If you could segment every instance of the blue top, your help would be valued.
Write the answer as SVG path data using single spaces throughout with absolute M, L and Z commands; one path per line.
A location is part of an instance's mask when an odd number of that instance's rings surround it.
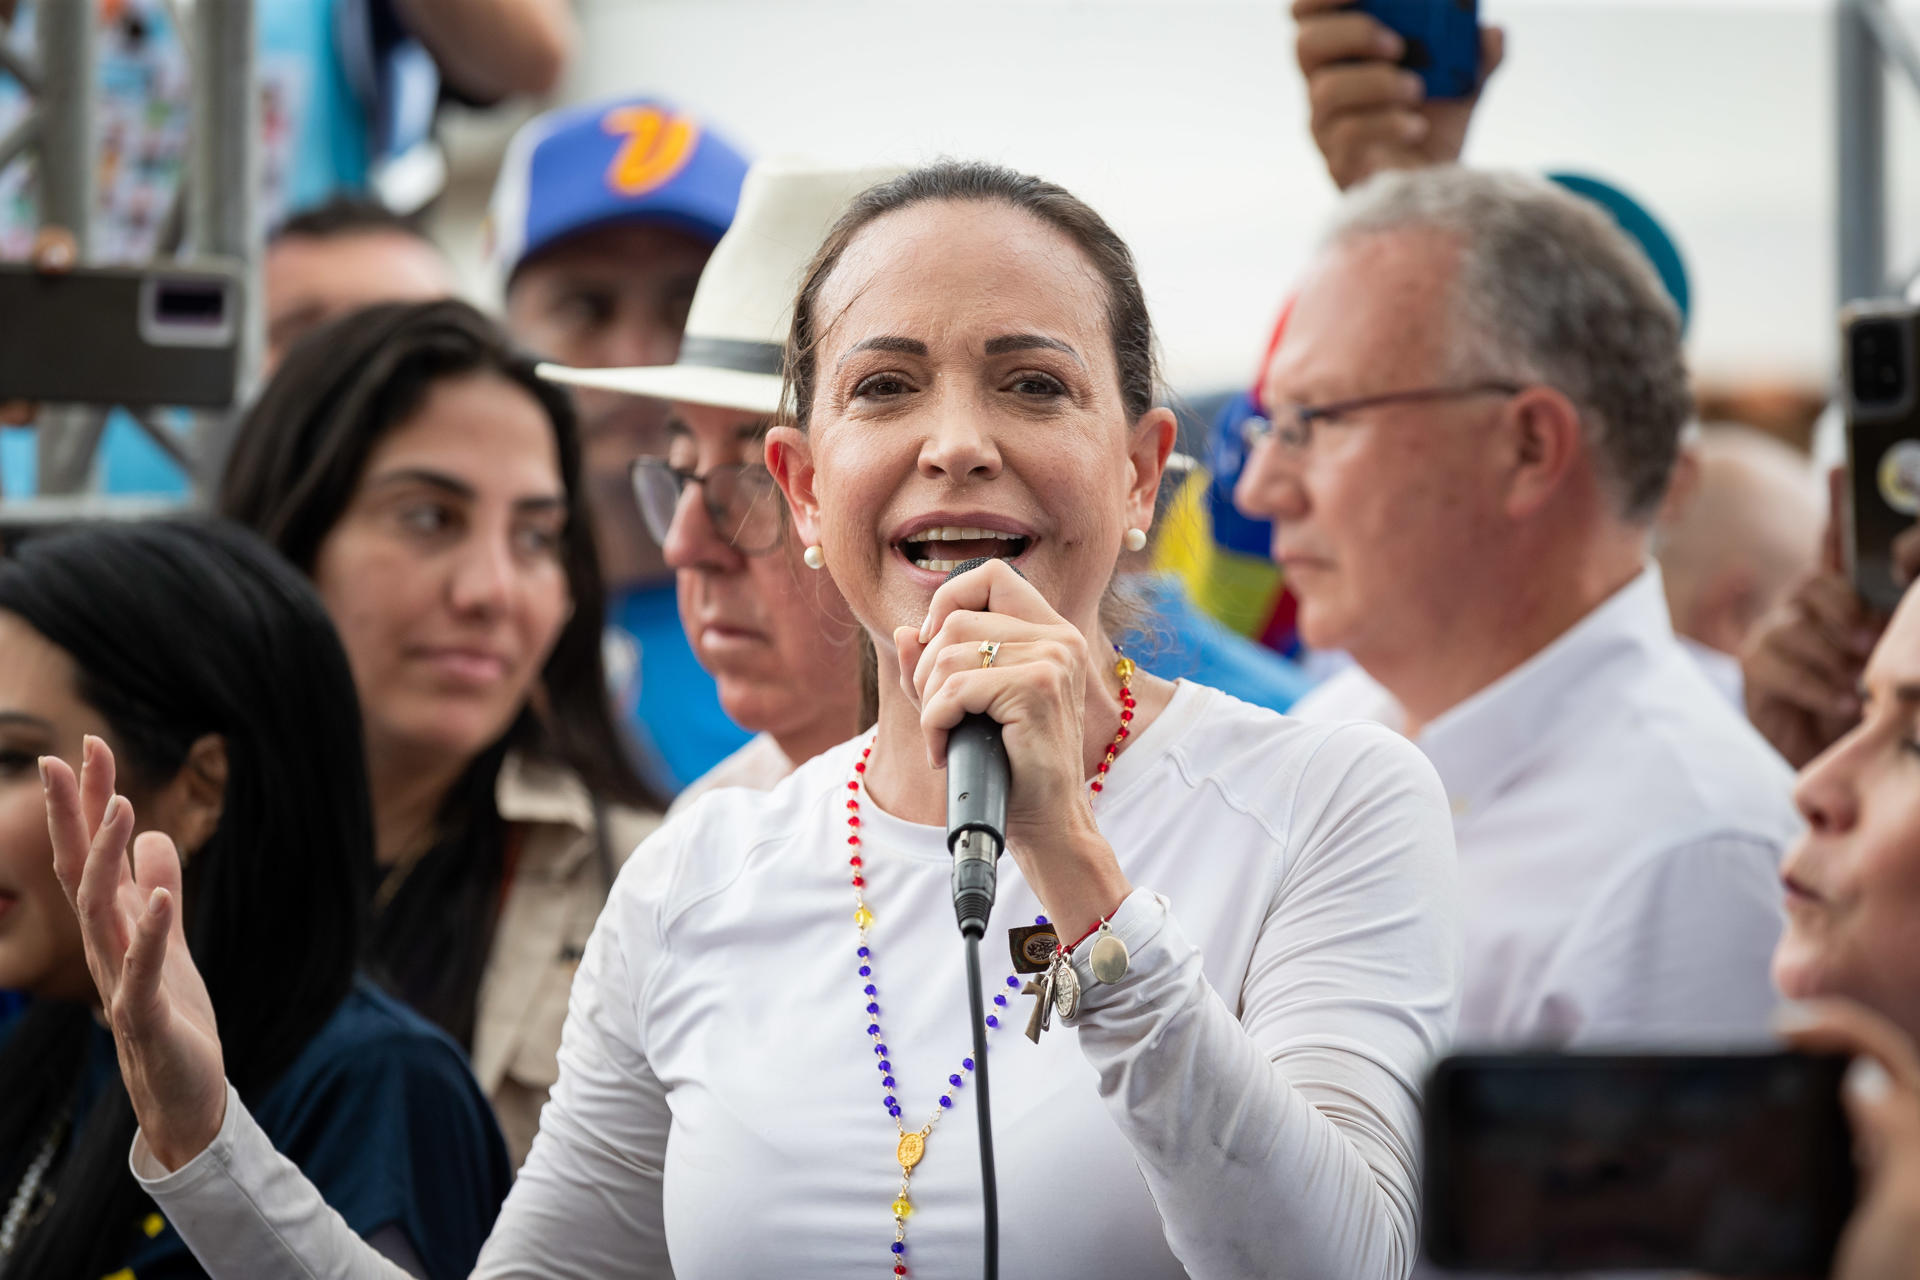
M 716 684 L 695 658 L 679 616 L 674 585 L 670 582 L 616 592 L 608 603 L 609 625 L 631 636 L 639 648 L 637 700 L 631 692 L 622 695 L 620 702 L 642 756 L 640 769 L 664 794 L 675 794 L 752 739 L 753 734 L 734 723 L 721 707 Z
M 363 1239 L 391 1226 L 403 1233 L 433 1280 L 461 1280 L 469 1275 L 511 1182 L 511 1167 L 491 1110 L 456 1043 L 362 978 L 284 1074 L 248 1107 L 276 1148 L 296 1163 L 329 1204 Z M 151 1231 L 112 1280 L 171 1280 L 206 1276 L 174 1229 L 153 1217 L 146 1222 Z M 113 1070 L 112 1040 L 103 1029 L 100 1034 L 107 1071 Z
M 370 162 L 370 125 L 367 109 L 351 83 L 338 44 L 341 0 L 276 0 L 256 7 L 259 71 L 264 93 L 265 200 L 268 224 L 343 193 L 361 191 L 366 184 Z
M 1243 701 L 1285 713 L 1314 683 L 1300 665 L 1229 629 L 1195 606 L 1176 577 L 1142 574 L 1139 585 L 1154 616 L 1146 633 L 1132 636 L 1122 644 L 1127 654 L 1154 674 L 1170 680 L 1182 678 L 1217 688 Z

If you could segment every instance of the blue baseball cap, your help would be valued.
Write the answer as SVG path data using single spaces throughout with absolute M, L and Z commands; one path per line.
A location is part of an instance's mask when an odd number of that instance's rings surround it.
M 508 146 L 490 204 L 486 234 L 488 258 L 502 287 L 530 256 L 566 237 L 611 224 L 646 223 L 672 227 L 716 244 L 730 226 L 749 164 L 744 154 L 695 117 L 660 99 L 638 96 L 546 112 L 520 128 Z

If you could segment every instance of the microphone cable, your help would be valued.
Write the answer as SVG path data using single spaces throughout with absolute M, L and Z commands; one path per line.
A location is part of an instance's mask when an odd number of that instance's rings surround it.
M 997 1190 L 990 1115 L 984 993 L 980 957 L 981 933 L 970 928 L 964 935 L 974 1058 L 974 1093 L 977 1106 L 985 1237 L 984 1280 L 998 1280 L 998 1231 Z

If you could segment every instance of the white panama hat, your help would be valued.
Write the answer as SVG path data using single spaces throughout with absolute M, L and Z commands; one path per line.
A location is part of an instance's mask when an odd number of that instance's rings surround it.
M 548 363 L 538 365 L 538 375 L 553 382 L 773 416 L 781 409 L 783 359 L 795 297 L 805 271 L 832 226 L 856 195 L 905 171 L 900 167 L 832 168 L 800 161 L 773 159 L 754 163 L 746 175 L 733 223 L 714 250 L 699 279 L 679 354 L 674 364 L 617 368 L 576 368 Z

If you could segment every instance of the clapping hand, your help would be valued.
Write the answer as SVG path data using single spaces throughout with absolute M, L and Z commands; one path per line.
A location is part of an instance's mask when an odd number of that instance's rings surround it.
M 79 779 L 65 762 L 49 755 L 40 761 L 57 875 L 80 921 L 87 959 L 116 1048 L 121 1071 L 137 1118 L 153 1155 L 168 1169 L 177 1169 L 204 1149 L 220 1131 L 227 1103 L 224 1067 L 211 999 L 189 953 L 183 930 L 180 899 L 181 864 L 172 840 L 158 831 L 136 836 L 131 803 L 115 793 L 115 763 L 107 744 L 90 736 L 85 742 Z

